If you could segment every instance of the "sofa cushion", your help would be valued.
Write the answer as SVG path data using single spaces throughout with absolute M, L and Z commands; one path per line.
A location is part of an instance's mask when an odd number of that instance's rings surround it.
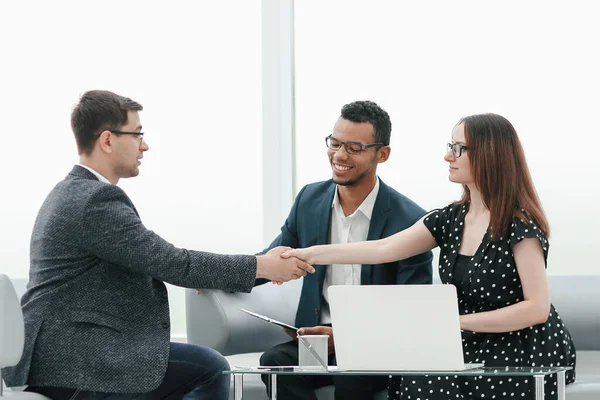
M 194 289 L 186 289 L 186 314 L 187 336 L 189 343 L 205 345 L 214 349 L 226 356 L 244 353 L 261 352 L 278 344 L 289 340 L 289 336 L 280 327 L 250 316 L 238 309 L 243 308 L 289 324 L 293 324 L 303 280 L 299 279 L 280 286 L 268 283 L 254 288 L 251 293 L 229 293 L 218 290 L 203 290 L 199 296 Z
M 600 384 L 600 351 L 577 351 L 576 358 L 576 382 L 584 380 L 590 381 L 595 379 L 596 382 Z M 599 397 L 600 399 L 600 392 Z

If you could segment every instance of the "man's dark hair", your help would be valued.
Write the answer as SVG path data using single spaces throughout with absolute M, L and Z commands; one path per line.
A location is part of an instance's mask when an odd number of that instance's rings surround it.
M 76 141 L 79 154 L 90 154 L 100 133 L 105 130 L 118 129 L 127 123 L 128 117 L 128 111 L 140 111 L 144 108 L 138 103 L 129 98 L 118 95 L 109 91 L 99 90 L 94 90 L 86 92 L 82 95 L 79 102 L 75 107 L 71 115 L 71 125 Z
M 387 146 L 389 145 L 391 132 L 391 123 L 390 118 L 387 112 L 374 102 L 370 101 L 356 101 L 343 106 L 341 112 L 341 117 L 347 120 L 358 123 L 367 122 L 374 126 L 375 142 L 380 142 Z

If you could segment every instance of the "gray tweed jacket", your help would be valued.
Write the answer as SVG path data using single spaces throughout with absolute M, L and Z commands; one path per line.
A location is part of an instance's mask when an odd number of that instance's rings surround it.
M 2 370 L 8 386 L 32 385 L 64 387 L 92 391 L 124 393 L 147 392 L 159 386 L 165 374 L 169 355 L 170 325 L 167 290 L 163 282 L 190 288 L 207 288 L 250 292 L 254 284 L 256 271 L 256 257 L 241 255 L 222 255 L 177 248 L 144 227 L 130 199 L 119 187 L 101 182 L 85 168 L 76 165 L 66 178 L 55 186 L 41 207 L 34 226 L 30 248 L 31 265 L 28 289 L 22 300 L 26 338 L 22 359 L 17 366 Z

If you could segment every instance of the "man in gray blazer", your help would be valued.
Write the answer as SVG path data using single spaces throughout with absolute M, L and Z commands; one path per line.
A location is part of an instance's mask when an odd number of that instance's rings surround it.
M 119 179 L 137 176 L 143 155 L 149 148 L 143 138 L 139 116 L 142 106 L 132 100 L 107 91 L 91 91 L 84 94 L 72 113 L 71 122 L 81 161 L 50 193 L 39 211 L 32 234 L 30 249 L 30 279 L 28 289 L 22 300 L 25 323 L 26 341 L 22 359 L 16 367 L 2 370 L 8 386 L 30 385 L 27 390 L 44 394 L 53 399 L 82 399 L 86 398 L 135 399 L 228 399 L 229 377 L 221 373 L 230 367 L 219 353 L 207 347 L 170 342 L 170 323 L 167 291 L 163 282 L 190 288 L 205 288 L 250 292 L 257 277 L 285 282 L 315 271 L 311 266 L 298 260 L 280 259 L 281 247 L 262 256 L 214 254 L 177 248 L 144 227 L 134 206 L 124 191 L 117 186 Z

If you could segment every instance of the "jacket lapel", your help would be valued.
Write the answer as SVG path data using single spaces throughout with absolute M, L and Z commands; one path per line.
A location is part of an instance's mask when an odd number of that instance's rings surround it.
M 376 240 L 381 238 L 388 218 L 388 212 L 390 208 L 390 194 L 387 186 L 380 179 L 380 188 L 374 206 L 371 218 L 367 240 Z M 363 264 L 361 270 L 361 285 L 368 285 L 372 284 L 372 272 L 373 264 Z
M 336 188 L 336 184 L 332 182 L 331 186 L 326 190 L 324 194 L 316 205 L 317 239 L 317 245 L 329 244 L 329 230 L 332 211 L 332 204 Z
M 322 245 L 329 244 L 329 232 L 332 209 L 332 203 L 337 185 L 332 181 L 330 186 L 326 191 L 316 206 L 316 215 L 317 237 L 317 245 Z M 321 290 L 325 276 L 326 268 L 318 268 L 317 270 L 318 280 Z

